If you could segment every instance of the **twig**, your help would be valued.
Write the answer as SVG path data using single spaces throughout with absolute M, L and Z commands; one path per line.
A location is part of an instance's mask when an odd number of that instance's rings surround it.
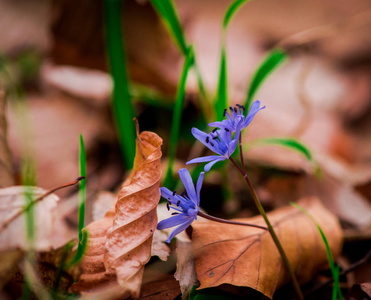
M 196 214 L 204 218 L 221 223 L 236 225 L 246 226 L 251 227 L 260 228 L 258 229 L 268 230 L 266 227 L 254 224 L 241 222 L 229 220 L 224 219 L 215 217 L 204 213 L 200 211 Z
M 36 203 L 40 201 L 44 198 L 58 190 L 71 186 L 75 185 L 83 179 L 85 179 L 86 178 L 82 176 L 80 177 L 79 177 L 74 181 L 57 187 L 50 190 L 38 197 L 33 201 L 22 208 L 18 213 L 14 215 L 4 223 L 0 229 L 0 232 L 5 229 L 8 225 L 25 212 L 32 206 Z

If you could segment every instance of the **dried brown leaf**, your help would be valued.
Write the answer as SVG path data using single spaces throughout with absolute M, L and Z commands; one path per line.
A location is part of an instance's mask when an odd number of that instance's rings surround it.
M 174 276 L 179 282 L 180 287 L 182 295 L 182 299 L 189 299 L 189 295 L 192 289 L 196 284 L 198 280 L 197 281 L 197 276 L 195 267 L 195 263 L 192 251 L 192 243 L 185 241 L 177 240 L 177 246 L 176 250 L 177 256 L 177 269 Z
M 141 299 L 152 300 L 159 300 L 157 299 L 166 300 L 172 300 L 176 298 L 180 293 L 179 286 L 177 282 L 172 275 L 169 275 L 165 278 L 161 278 L 155 281 L 150 282 L 143 284 L 141 292 Z
M 85 294 L 92 294 L 102 292 L 109 287 L 115 291 L 115 296 L 123 296 L 130 295 L 136 299 L 139 295 L 144 266 L 151 257 L 151 248 L 153 233 L 156 229 L 157 221 L 156 209 L 160 196 L 159 183 L 161 175 L 160 160 L 162 139 L 152 132 L 142 132 L 138 137 L 133 171 L 120 190 L 116 204 L 108 211 L 103 219 L 91 223 L 87 228 L 90 237 L 86 254 L 82 263 L 83 274 L 77 284 L 73 287 L 73 291 Z
M 229 284 L 237 286 L 246 286 L 257 290 L 268 297 L 272 298 L 274 291 L 289 281 L 289 277 L 283 266 L 278 252 L 269 233 L 255 228 L 215 223 L 205 223 L 197 222 L 192 225 L 193 229 L 192 239 L 195 258 L 197 275 L 201 284 L 200 288 L 206 288 L 218 286 L 222 284 Z M 324 244 L 313 221 L 307 216 L 296 208 L 292 207 L 284 207 L 268 214 L 269 219 L 272 223 L 300 283 L 308 282 L 317 271 L 327 267 L 328 263 Z M 342 244 L 342 232 L 336 217 L 330 212 L 326 210 L 317 198 L 305 198 L 300 204 L 317 220 L 327 237 L 335 260 L 340 253 Z M 250 219 L 240 219 L 243 221 L 263 225 L 262 217 L 255 217 Z

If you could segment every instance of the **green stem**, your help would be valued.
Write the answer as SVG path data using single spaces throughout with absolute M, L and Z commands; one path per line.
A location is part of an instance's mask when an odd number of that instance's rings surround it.
M 267 224 L 268 230 L 279 252 L 286 269 L 290 276 L 294 286 L 297 295 L 300 300 L 304 300 L 304 297 L 300 288 L 300 286 L 297 280 L 294 272 L 292 268 L 281 244 L 270 222 L 262 205 L 248 176 L 245 168 L 243 164 L 243 170 L 238 166 L 234 160 L 230 156 L 230 160 L 233 164 L 243 176 L 248 186 L 253 198 L 255 204 L 259 212 L 262 216 L 266 224 Z M 243 156 L 241 151 L 241 160 L 243 160 L 242 156 Z M 240 150 L 241 148 L 241 142 L 240 144 Z
M 240 222 L 236 221 L 228 220 L 220 218 L 215 217 L 199 211 L 197 214 L 198 215 L 206 219 L 217 222 L 227 224 L 238 225 L 252 227 L 261 229 L 265 230 L 269 230 L 265 227 L 249 223 Z

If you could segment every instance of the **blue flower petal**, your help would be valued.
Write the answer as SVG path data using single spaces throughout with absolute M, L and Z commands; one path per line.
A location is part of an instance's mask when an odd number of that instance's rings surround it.
M 198 179 L 196 187 L 197 197 L 197 207 L 199 207 L 200 201 L 200 193 L 202 186 L 205 172 L 201 172 Z
M 172 202 L 170 203 L 177 204 L 180 200 L 182 204 L 183 203 L 185 202 L 184 198 L 177 194 L 173 195 L 173 192 L 166 188 L 167 187 L 162 187 L 160 188 L 161 194 L 161 196 L 166 199 L 166 200 Z
M 181 180 L 187 192 L 187 194 L 190 200 L 196 204 L 197 200 L 196 202 L 197 197 L 194 185 L 191 177 L 190 174 L 187 169 L 183 168 L 178 171 Z
M 164 220 L 160 221 L 157 225 L 157 229 L 160 230 L 173 227 L 188 221 L 188 220 L 192 220 L 194 219 L 188 216 L 189 215 L 183 214 L 182 213 L 177 215 L 176 215 Z
M 242 124 L 242 129 L 246 128 L 252 121 L 256 114 L 261 110 L 265 108 L 265 106 L 261 107 L 260 106 L 260 101 L 255 101 L 251 106 L 249 111 L 245 119 Z
M 221 157 L 218 155 L 210 155 L 212 156 L 207 156 L 196 158 L 193 159 L 187 162 L 186 165 L 190 164 L 195 163 L 207 162 L 212 161 Z
M 213 143 L 213 146 L 210 142 L 208 143 L 207 144 L 206 140 L 209 136 L 210 139 L 209 135 L 202 131 L 196 128 L 192 128 L 192 133 L 194 137 L 211 150 L 216 153 L 221 154 L 219 149 L 216 145 L 216 143 Z
M 213 161 L 212 161 L 205 165 L 204 170 L 205 172 L 209 172 L 212 166 L 217 162 L 222 161 L 228 158 L 221 156 L 218 157 L 218 158 Z
M 223 128 L 227 128 L 232 131 L 234 131 L 234 127 L 230 124 L 231 123 L 227 121 L 229 120 L 225 120 L 217 122 L 213 122 L 207 125 L 211 127 Z
M 171 243 L 170 242 L 174 236 L 178 234 L 184 230 L 188 227 L 190 226 L 193 221 L 193 218 L 191 219 L 186 222 L 185 222 L 173 230 L 170 234 L 167 240 L 166 241 L 167 243 Z

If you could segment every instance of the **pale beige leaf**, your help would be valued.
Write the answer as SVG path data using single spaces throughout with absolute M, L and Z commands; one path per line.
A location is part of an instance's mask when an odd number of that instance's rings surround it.
M 197 222 L 192 225 L 193 229 L 192 239 L 198 279 L 201 284 L 200 289 L 218 286 L 222 284 L 229 284 L 237 286 L 245 286 L 255 289 L 271 298 L 276 289 L 289 282 L 289 277 L 283 266 L 278 252 L 269 233 L 258 229 L 244 226 L 228 225 L 210 222 L 206 223 Z M 296 208 L 290 206 L 282 208 L 268 214 L 292 267 L 298 278 L 299 283 L 303 284 L 309 281 L 315 273 L 324 268 L 328 267 L 328 262 L 325 247 L 317 228 L 311 219 Z M 328 239 L 335 260 L 340 253 L 342 244 L 342 234 L 340 226 L 335 216 L 326 209 L 317 198 L 307 198 L 299 203 L 317 220 Z M 262 217 L 255 217 L 250 219 L 239 219 L 242 221 L 264 225 Z
M 99 220 L 103 218 L 109 209 L 115 204 L 116 200 L 116 195 L 113 193 L 105 191 L 100 191 L 102 192 L 99 192 L 94 202 L 93 207 L 92 216 L 93 214 L 93 221 Z
M 161 260 L 166 261 L 170 253 L 170 249 L 165 242 L 168 236 L 163 232 L 158 230 L 155 230 L 153 237 L 151 251 L 151 256 L 158 256 Z
M 19 186 L 0 189 L 0 251 L 7 251 L 13 249 L 17 249 L 28 250 L 26 235 L 25 214 L 21 214 L 18 218 L 13 218 L 23 210 L 26 201 L 24 195 L 25 191 L 32 193 L 35 198 L 47 192 L 39 187 Z M 68 229 L 58 212 L 57 207 L 57 203 L 59 199 L 55 194 L 50 194 L 41 201 L 37 202 L 34 206 L 35 238 L 32 248 L 37 251 L 46 251 L 54 248 L 58 248 L 66 243 L 70 237 Z
M 86 228 L 89 233 L 89 239 L 87 251 L 82 263 L 83 274 L 72 290 L 78 293 L 93 295 L 108 288 L 112 289 L 121 297 L 130 295 L 135 298 L 139 297 L 144 267 L 150 258 L 153 233 L 156 229 L 157 221 L 156 207 L 160 198 L 159 184 L 161 175 L 160 160 L 162 139 L 152 132 L 142 132 L 137 139 L 137 147 L 133 170 L 129 177 L 125 182 L 120 190 L 116 204 L 108 211 L 103 219 L 93 222 Z
M 177 269 L 174 276 L 179 282 L 183 300 L 189 299 L 189 295 L 192 289 L 196 284 L 198 280 L 196 272 L 195 263 L 192 251 L 192 243 L 185 241 L 177 240 L 177 246 L 176 250 L 177 258 Z

